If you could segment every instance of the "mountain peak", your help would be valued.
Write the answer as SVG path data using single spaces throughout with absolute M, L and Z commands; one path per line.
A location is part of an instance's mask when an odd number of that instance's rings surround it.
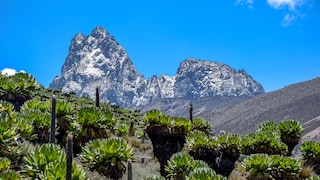
M 88 96 L 94 99 L 95 87 L 99 85 L 101 93 L 100 97 L 102 101 L 109 101 L 128 108 L 141 107 L 146 106 L 155 101 L 166 98 L 182 98 L 191 99 L 216 95 L 223 96 L 236 96 L 240 95 L 251 96 L 265 92 L 262 86 L 245 73 L 238 72 L 229 66 L 221 63 L 214 62 L 207 60 L 201 60 L 194 58 L 188 58 L 181 62 L 179 67 L 175 76 L 160 75 L 159 78 L 155 76 L 147 80 L 139 73 L 123 47 L 102 27 L 99 26 L 94 29 L 90 35 L 86 36 L 80 33 L 73 38 L 69 49 L 69 53 L 62 68 L 61 76 L 56 77 L 49 87 L 61 89 L 64 91 L 73 91 L 79 96 Z
M 106 31 L 106 29 L 101 26 L 97 26 L 91 33 L 91 36 L 97 38 L 101 39 L 104 38 L 110 34 Z

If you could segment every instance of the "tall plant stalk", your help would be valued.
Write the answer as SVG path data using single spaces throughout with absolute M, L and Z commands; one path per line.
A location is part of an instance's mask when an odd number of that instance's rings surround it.
M 56 142 L 55 141 L 55 127 L 56 121 L 55 123 L 56 115 L 56 97 L 54 94 L 52 97 L 52 102 L 51 117 L 51 123 L 50 138 L 49 142 L 52 143 Z

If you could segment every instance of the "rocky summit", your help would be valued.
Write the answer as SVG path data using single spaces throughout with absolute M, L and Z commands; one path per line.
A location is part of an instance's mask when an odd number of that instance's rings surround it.
M 95 88 L 98 86 L 100 90 L 100 97 L 102 101 L 107 101 L 129 108 L 143 107 L 149 105 L 156 100 L 178 98 L 193 99 L 212 96 L 253 96 L 264 93 L 264 88 L 242 69 L 238 71 L 228 65 L 218 62 L 214 62 L 207 60 L 201 60 L 190 58 L 183 61 L 180 65 L 175 76 L 162 75 L 145 79 L 143 75 L 139 73 L 124 48 L 102 27 L 96 27 L 88 37 L 82 34 L 78 34 L 72 39 L 68 55 L 62 67 L 61 76 L 57 76 L 49 86 L 50 88 L 61 89 L 66 92 L 73 91 L 79 96 L 84 96 L 95 97 Z

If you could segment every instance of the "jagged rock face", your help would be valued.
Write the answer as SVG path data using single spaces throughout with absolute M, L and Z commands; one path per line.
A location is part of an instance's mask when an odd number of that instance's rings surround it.
M 249 95 L 250 96 L 262 93 L 264 88 L 258 83 L 251 78 L 244 70 L 238 71 L 225 64 L 217 62 L 205 61 L 201 61 L 194 59 L 187 59 L 181 63 L 176 76 L 176 82 L 174 88 L 175 93 L 175 97 L 188 97 L 195 98 L 211 96 L 218 95 L 226 96 L 230 96 Z
M 186 59 L 181 63 L 175 76 L 161 75 L 158 77 L 154 76 L 146 80 L 137 70 L 123 47 L 102 27 L 96 27 L 88 37 L 82 34 L 78 34 L 72 39 L 68 55 L 62 69 L 61 76 L 55 78 L 49 87 L 63 90 L 76 92 L 78 96 L 88 96 L 94 99 L 96 85 L 100 88 L 100 96 L 102 101 L 109 101 L 128 108 L 140 106 L 145 106 L 159 99 L 172 98 L 185 98 L 190 99 L 218 95 L 235 95 L 243 95 L 251 96 L 265 92 L 263 87 L 255 81 L 244 71 L 237 71 L 227 65 L 221 63 L 194 59 Z
M 50 85 L 51 88 L 60 88 L 64 91 L 74 91 L 80 96 L 88 96 L 93 98 L 95 94 L 94 90 L 96 86 L 99 86 L 101 93 L 100 97 L 104 101 L 108 100 L 119 104 L 125 106 L 135 103 L 133 98 L 142 96 L 142 94 L 145 88 L 145 79 L 136 69 L 125 50 L 113 37 L 109 35 L 107 31 L 101 27 L 98 27 L 92 31 L 91 35 L 87 36 L 80 34 L 77 35 L 72 39 L 71 44 L 67 58 L 62 68 L 62 72 L 60 77 L 56 77 Z

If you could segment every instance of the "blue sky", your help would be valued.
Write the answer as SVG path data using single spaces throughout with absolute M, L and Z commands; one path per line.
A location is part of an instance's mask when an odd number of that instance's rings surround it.
M 312 79 L 320 76 L 320 2 L 315 0 L 205 0 L 191 1 L 187 0 L 135 1 L 124 0 L 110 1 L 53 0 L 45 1 L 35 0 L 31 1 L 21 0 L 0 0 L 0 69 L 9 68 L 25 71 L 32 74 L 40 83 L 47 87 L 56 75 L 60 75 L 62 66 L 67 56 L 71 39 L 78 33 L 89 35 L 96 26 L 104 26 L 126 50 L 139 71 L 147 78 L 153 75 L 167 74 L 174 75 L 180 63 L 185 59 L 191 57 L 225 63 L 237 69 L 244 69 L 256 80 L 262 84 L 266 91 L 272 91 L 294 83 Z

